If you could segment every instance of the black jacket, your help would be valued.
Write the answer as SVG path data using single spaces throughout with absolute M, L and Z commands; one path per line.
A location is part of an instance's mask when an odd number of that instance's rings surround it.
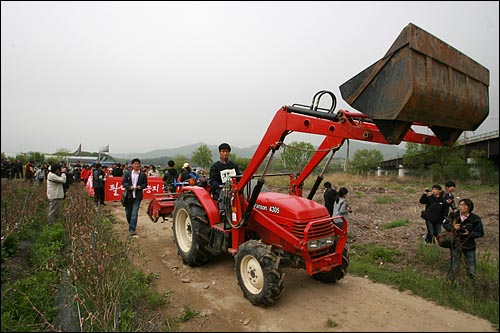
M 484 231 L 482 221 L 478 215 L 471 213 L 469 215 L 463 222 L 459 215 L 459 211 L 450 213 L 450 215 L 443 224 L 443 228 L 448 231 L 453 231 L 454 229 L 452 220 L 456 217 L 456 223 L 460 224 L 463 228 L 469 231 L 469 235 L 462 235 L 459 231 L 458 233 L 460 240 L 460 245 L 463 250 L 476 250 L 476 244 L 475 239 L 484 236 Z
M 326 189 L 323 195 L 324 199 L 325 205 L 328 211 L 330 216 L 332 216 L 333 212 L 333 208 L 334 202 L 337 196 L 337 191 L 331 187 Z
M 140 171 L 137 186 L 140 186 L 140 190 L 138 189 L 135 190 L 135 198 L 141 200 L 143 199 L 143 190 L 145 190 L 146 189 L 148 185 L 147 176 L 144 172 Z M 122 181 L 122 185 L 126 190 L 130 190 L 131 186 L 133 185 L 132 183 L 131 174 L 135 171 L 127 171 L 124 175 Z M 131 193 L 134 191 L 130 191 Z
M 162 179 L 163 179 L 165 185 L 169 185 L 174 183 L 177 179 L 179 175 L 178 171 L 174 168 L 172 168 L 168 167 L 165 171 L 164 175 Z
M 92 177 L 93 175 L 93 187 L 96 188 L 104 188 L 104 185 L 105 173 L 103 170 L 95 169 L 93 172 Z
M 211 193 L 217 193 L 219 189 L 219 186 L 222 185 L 222 181 L 221 177 L 220 172 L 224 170 L 235 169 L 237 175 L 241 175 L 239 168 L 236 164 L 230 160 L 227 161 L 227 163 L 223 163 L 219 160 L 213 164 L 212 165 L 210 169 L 210 176 L 209 181 L 210 183 Z
M 433 195 L 422 194 L 421 198 L 420 198 L 419 202 L 426 205 L 426 211 L 431 214 L 427 215 L 431 217 L 426 219 L 435 223 L 443 221 L 446 216 L 448 212 L 448 207 L 444 199 L 443 193 L 441 192 L 438 198 Z

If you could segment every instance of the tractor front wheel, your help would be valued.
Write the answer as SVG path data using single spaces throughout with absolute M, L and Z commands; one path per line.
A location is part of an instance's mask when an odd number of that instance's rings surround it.
M 342 256 L 342 265 L 334 267 L 331 271 L 327 272 L 323 272 L 315 274 L 312 277 L 317 280 L 326 283 L 335 283 L 340 280 L 345 276 L 347 272 L 347 268 L 349 264 L 349 259 L 348 252 L 347 248 L 344 248 Z
M 272 251 L 272 247 L 259 240 L 250 240 L 240 245 L 237 253 L 235 259 L 238 284 L 242 290 L 244 295 L 252 304 L 264 306 L 270 305 L 276 302 L 283 292 L 283 279 L 284 275 L 279 266 L 280 258 Z

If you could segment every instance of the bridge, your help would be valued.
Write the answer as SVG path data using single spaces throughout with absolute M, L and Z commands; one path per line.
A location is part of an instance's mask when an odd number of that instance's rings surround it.
M 470 152 L 474 150 L 485 151 L 487 158 L 493 162 L 497 170 L 499 169 L 499 130 L 493 131 L 469 137 L 464 136 L 463 138 L 458 141 L 459 145 L 464 149 L 466 159 L 470 157 Z M 403 158 L 400 157 L 386 160 L 380 163 L 379 170 L 391 170 L 403 168 Z
M 465 153 L 465 157 L 468 158 L 472 150 L 476 150 L 485 151 L 487 155 L 486 156 L 494 162 L 498 168 L 499 154 L 499 129 L 494 131 L 488 132 L 483 134 L 477 135 L 470 137 L 465 137 L 459 141 L 460 146 L 464 146 Z

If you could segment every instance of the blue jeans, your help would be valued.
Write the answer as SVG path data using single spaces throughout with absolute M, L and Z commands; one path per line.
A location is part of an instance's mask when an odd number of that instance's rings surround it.
M 425 242 L 428 243 L 432 243 L 432 241 L 433 237 L 437 237 L 437 235 L 441 232 L 441 228 L 442 222 L 432 222 L 428 220 L 426 220 L 427 233 L 425 238 Z
M 135 231 L 136 229 L 138 217 L 138 213 L 140 206 L 142 200 L 137 198 L 131 198 L 129 203 L 125 208 L 126 215 L 127 221 L 129 225 L 129 231 Z
M 476 271 L 476 261 L 475 250 L 462 250 L 459 246 L 455 246 L 450 249 L 451 258 L 450 262 L 450 266 L 448 271 L 448 275 L 449 279 L 453 281 L 456 279 L 462 255 L 463 254 L 464 259 L 468 276 L 473 280 L 475 279 Z

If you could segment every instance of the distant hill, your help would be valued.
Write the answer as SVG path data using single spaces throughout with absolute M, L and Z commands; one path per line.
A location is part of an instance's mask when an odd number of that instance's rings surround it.
M 117 154 L 113 154 L 113 157 L 125 159 L 131 159 L 136 157 L 141 159 L 149 159 L 162 158 L 167 157 L 172 158 L 179 155 L 183 155 L 189 158 L 191 157 L 193 152 L 200 146 L 204 144 L 212 151 L 212 159 L 216 161 L 219 157 L 218 150 L 218 145 L 211 145 L 200 142 L 190 145 L 174 148 L 160 149 L 144 153 Z M 257 145 L 245 148 L 241 148 L 232 146 L 232 153 L 239 157 L 244 157 L 251 158 L 256 149 Z
M 190 145 L 174 148 L 160 149 L 144 153 L 117 154 L 113 154 L 113 157 L 123 159 L 131 159 L 137 157 L 143 160 L 163 158 L 172 158 L 179 155 L 183 155 L 190 158 L 195 150 L 204 143 L 200 142 Z M 360 142 L 361 141 L 349 140 L 349 156 L 352 158 L 357 150 L 362 149 L 366 149 L 370 150 L 375 149 L 380 151 L 384 157 L 384 159 L 388 159 L 400 157 L 405 153 L 405 149 L 393 145 L 375 144 Z M 238 157 L 251 158 L 256 150 L 257 145 L 244 148 L 236 147 L 232 146 L 232 153 Z M 347 153 L 347 141 L 335 155 L 335 157 L 345 158 Z M 212 152 L 212 158 L 214 161 L 219 158 L 217 145 L 212 145 L 206 144 Z

